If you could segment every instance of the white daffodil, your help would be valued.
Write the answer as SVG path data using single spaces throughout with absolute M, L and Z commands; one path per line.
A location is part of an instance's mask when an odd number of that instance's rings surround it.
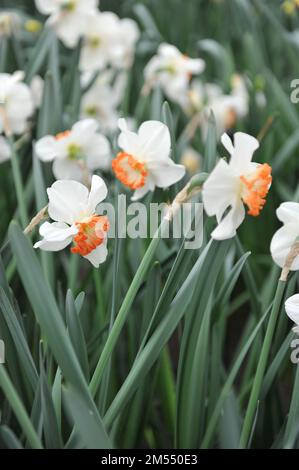
M 127 80 L 125 73 L 121 73 L 117 77 L 112 85 L 112 74 L 110 69 L 101 73 L 93 85 L 83 96 L 81 102 L 81 118 L 94 118 L 98 120 L 100 125 L 100 129 L 104 132 L 113 131 L 117 129 L 119 115 L 117 109 L 123 98 L 125 88 Z M 85 82 L 84 74 L 83 77 Z
M 280 205 L 276 212 L 278 219 L 284 224 L 274 235 L 271 242 L 270 249 L 273 259 L 280 267 L 284 266 L 287 257 L 294 243 L 299 236 L 299 203 L 291 202 L 285 202 Z M 291 270 L 295 271 L 299 269 L 299 256 L 297 256 L 292 263 Z
M 219 240 L 232 238 L 245 217 L 245 212 L 244 203 L 248 208 L 248 214 L 254 216 L 258 216 L 265 203 L 265 199 L 271 184 L 271 167 L 267 164 L 259 164 L 251 161 L 254 152 L 259 146 L 259 142 L 253 137 L 245 133 L 238 132 L 234 134 L 234 145 L 227 134 L 222 135 L 221 141 L 231 156 L 229 164 L 222 158 L 218 163 L 207 179 L 203 186 L 202 196 L 205 210 L 210 217 L 216 215 L 218 225 L 212 233 L 212 238 Z
M 118 69 L 127 68 L 131 65 L 133 59 L 136 42 L 139 36 L 139 31 L 135 22 L 129 19 L 121 19 L 115 14 L 111 12 L 99 12 L 90 20 L 87 32 L 84 37 L 80 63 L 80 69 L 85 72 L 90 72 L 104 69 L 108 64 Z
M 37 8 L 42 14 L 50 16 L 46 23 L 53 28 L 59 39 L 69 48 L 74 48 L 77 44 L 79 40 L 86 32 L 93 17 L 97 12 L 98 0 L 35 0 Z
M 96 268 L 107 259 L 107 233 L 109 229 L 109 222 L 107 216 L 101 216 L 96 213 L 96 209 L 99 203 L 105 199 L 107 195 L 107 188 L 103 180 L 98 176 L 94 175 L 92 179 L 91 189 L 89 193 L 88 188 L 76 181 L 62 180 L 56 181 L 47 191 L 49 199 L 48 213 L 54 223 L 44 222 L 40 228 L 40 234 L 43 238 L 33 246 L 46 251 L 58 251 L 62 250 L 73 242 L 72 253 L 79 254 L 90 261 Z
M 109 168 L 110 164 L 110 145 L 107 139 L 101 134 L 97 132 L 99 125 L 94 119 L 86 119 L 78 122 L 73 126 L 71 130 L 59 133 L 56 136 L 48 135 L 42 138 L 36 143 L 35 149 L 37 156 L 44 162 L 53 161 L 53 172 L 56 179 L 73 179 L 77 181 L 85 181 L 89 179 L 92 172 L 97 169 L 105 170 Z
M 161 86 L 165 94 L 172 100 L 180 103 L 181 97 L 185 95 L 189 85 L 190 79 L 193 75 L 198 75 L 205 69 L 205 62 L 201 59 L 192 59 L 181 53 L 175 46 L 164 43 L 159 46 L 157 54 L 149 62 L 145 68 L 145 87 L 150 89 L 152 87 L 158 84 Z
M 201 127 L 203 136 L 206 137 L 208 129 L 208 118 L 212 110 L 215 119 L 218 137 L 222 135 L 222 133 L 234 127 L 238 119 L 242 119 L 248 114 L 249 106 L 249 95 L 243 78 L 239 75 L 233 75 L 232 80 L 232 88 L 230 94 L 224 94 L 219 86 L 212 84 L 203 84 L 198 80 L 194 80 L 187 91 L 185 97 L 181 96 L 181 104 L 187 114 L 192 115 L 197 113 L 201 115 Z
M 24 83 L 22 81 L 24 77 L 24 73 L 20 71 L 13 74 L 5 74 L 7 73 L 0 74 L 0 133 L 4 131 L 7 127 L 15 134 L 22 134 L 26 129 L 28 120 L 32 115 L 34 111 L 34 105 L 31 91 L 29 87 Z
M 288 316 L 296 325 L 293 329 L 293 331 L 299 334 L 299 294 L 295 294 L 286 300 L 285 305 L 285 309 Z
M 123 184 L 131 189 L 135 190 L 132 200 L 137 200 L 144 196 L 147 192 L 152 191 L 157 187 L 165 188 L 179 181 L 185 175 L 185 169 L 183 165 L 176 164 L 170 159 L 171 145 L 170 134 L 167 126 L 158 121 L 145 121 L 139 128 L 137 133 L 133 132 L 129 130 L 125 119 L 119 119 L 119 127 L 121 131 L 118 141 L 118 145 L 122 150 L 112 162 L 112 167 L 116 176 Z
M 0 136 L 0 163 L 2 163 L 10 159 L 11 155 L 11 150 L 9 145 L 6 139 L 2 136 Z

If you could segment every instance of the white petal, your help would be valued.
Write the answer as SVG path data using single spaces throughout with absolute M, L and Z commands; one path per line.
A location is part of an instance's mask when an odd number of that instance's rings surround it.
M 72 180 L 76 181 L 81 182 L 88 180 L 89 176 L 88 170 L 83 168 L 78 161 L 71 160 L 67 158 L 61 159 L 58 158 L 54 160 L 53 167 L 53 174 L 57 180 Z
M 278 219 L 282 222 L 286 224 L 287 223 L 295 223 L 295 222 L 299 223 L 299 203 L 293 202 L 285 202 L 280 205 L 276 212 Z
M 141 143 L 139 136 L 135 133 L 128 130 L 123 130 L 125 131 L 122 131 L 118 138 L 118 144 L 121 149 L 127 153 L 134 156 L 138 157 L 143 158 L 142 148 Z
M 286 300 L 285 305 L 285 309 L 287 314 L 292 321 L 297 325 L 299 325 L 299 294 L 295 294 Z
M 230 166 L 222 158 L 220 160 L 203 185 L 202 196 L 204 206 L 206 213 L 210 216 L 216 215 L 219 220 L 221 219 L 225 210 L 234 203 L 238 190 L 239 178 L 235 176 Z
M 223 240 L 231 238 L 236 235 L 236 231 L 243 221 L 245 217 L 245 210 L 242 202 L 238 200 L 232 207 L 229 211 L 227 215 L 226 214 L 211 235 L 213 239 L 219 240 Z
M 230 165 L 236 171 L 241 174 L 246 172 L 251 161 L 254 152 L 259 146 L 258 140 L 251 136 L 245 133 L 241 132 L 234 133 L 234 151 L 231 155 Z
M 107 138 L 100 134 L 95 134 L 91 140 L 86 148 L 87 161 L 86 162 L 89 169 L 90 170 L 100 169 L 105 170 L 109 169 L 111 165 L 111 153 L 110 144 Z
M 47 135 L 36 142 L 35 147 L 35 151 L 38 158 L 45 162 L 50 161 L 51 161 L 59 156 L 58 154 L 59 150 L 56 139 L 53 136 Z
M 78 221 L 87 208 L 88 198 L 88 191 L 87 187 L 76 181 L 60 180 L 54 183 L 47 191 L 49 199 L 49 207 L 48 211 L 51 218 L 56 221 L 61 222 L 65 222 L 71 225 L 75 222 Z
M 140 140 L 140 144 L 142 148 L 142 152 L 145 159 L 148 160 L 154 159 L 157 160 L 165 159 L 169 157 L 171 146 L 171 142 L 170 133 L 168 127 L 164 124 L 159 121 L 153 121 L 145 121 L 140 127 L 138 131 L 138 136 Z
M 136 201 L 142 198 L 151 190 L 149 186 L 146 181 L 144 186 L 135 190 L 131 198 L 131 201 Z
M 160 162 L 150 163 L 148 166 L 150 172 L 153 180 L 156 186 L 162 188 L 166 188 L 177 182 L 183 178 L 185 174 L 186 170 L 184 165 L 175 164 L 171 159 L 167 159 Z
M 79 137 L 82 133 L 94 134 L 99 128 L 99 123 L 94 119 L 84 119 L 79 121 L 73 125 L 72 130 L 76 136 L 78 133 Z
M 107 242 L 103 242 L 103 243 L 90 253 L 83 258 L 85 258 L 92 263 L 92 265 L 96 268 L 98 268 L 101 263 L 105 262 L 106 259 L 108 254 L 107 246 Z
M 58 9 L 58 4 L 56 0 L 35 0 L 36 6 L 39 11 L 43 14 L 45 15 L 49 15 Z
M 118 121 L 118 126 L 121 131 L 124 132 L 128 130 L 129 130 L 128 127 L 126 119 L 122 118 L 121 117 Z
M 51 223 L 45 222 L 40 228 L 40 235 L 44 237 L 41 241 L 37 242 L 34 246 L 34 248 L 39 248 L 46 251 L 59 251 L 63 249 L 71 243 L 74 235 L 76 235 L 78 231 L 76 227 L 74 226 L 69 227 L 68 225 L 60 222 Z
M 93 175 L 92 179 L 91 188 L 88 200 L 88 209 L 91 213 L 91 214 L 95 213 L 96 208 L 99 203 L 103 201 L 106 197 L 108 192 L 107 187 L 103 179 L 97 175 Z
M 234 152 L 234 146 L 231 139 L 227 133 L 224 133 L 221 137 L 221 141 L 226 150 L 232 155 Z
M 288 223 L 277 231 L 274 235 L 271 242 L 270 249 L 272 257 L 278 266 L 283 267 L 285 263 L 287 257 L 294 242 L 299 235 L 299 228 L 298 223 Z M 299 269 L 299 256 L 297 256 L 292 264 L 291 269 L 295 271 Z

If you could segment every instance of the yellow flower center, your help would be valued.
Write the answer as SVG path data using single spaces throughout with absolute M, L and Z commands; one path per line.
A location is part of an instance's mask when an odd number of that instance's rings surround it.
M 98 48 L 100 46 L 101 42 L 101 40 L 99 36 L 97 35 L 92 35 L 88 37 L 88 45 L 93 48 Z
M 243 201 L 248 207 L 248 214 L 254 216 L 258 216 L 266 202 L 265 196 L 266 197 L 270 187 L 272 180 L 271 171 L 271 167 L 267 164 L 259 165 L 255 172 L 248 176 L 239 176 L 242 184 L 241 189 L 241 197 Z
M 105 216 L 94 215 L 87 218 L 80 222 L 76 222 L 78 233 L 74 238 L 74 245 L 71 249 L 71 252 L 75 254 L 79 254 L 82 256 L 86 256 L 103 243 L 105 236 L 109 229 L 109 219 Z
M 72 143 L 68 145 L 68 158 L 72 160 L 75 160 L 82 159 L 83 155 L 82 156 L 82 151 L 81 147 L 74 143 Z
M 31 33 L 37 33 L 42 29 L 42 25 L 39 21 L 32 19 L 26 21 L 24 26 L 25 26 L 26 31 L 30 32 Z
M 77 0 L 65 0 L 62 4 L 61 9 L 67 12 L 73 12 L 75 10 L 76 6 Z
M 87 106 L 85 109 L 85 114 L 91 117 L 96 117 L 97 115 L 97 108 L 98 107 L 90 105 L 92 106 Z

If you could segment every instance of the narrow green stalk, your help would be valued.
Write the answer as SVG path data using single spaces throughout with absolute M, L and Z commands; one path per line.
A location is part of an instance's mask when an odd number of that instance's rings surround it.
M 6 366 L 0 365 L 0 385 L 15 414 L 22 429 L 32 448 L 37 449 L 42 449 L 43 447 L 41 442 L 33 427 L 26 411 L 11 381 L 4 367 Z
M 239 445 L 240 448 L 246 448 L 248 445 L 256 412 L 258 401 L 260 394 L 263 380 L 273 337 L 277 320 L 286 283 L 287 281 L 279 280 L 277 287 L 272 309 L 263 344 L 258 365 L 256 372 L 246 413 Z
M 27 227 L 29 221 L 27 212 L 26 203 L 21 174 L 19 163 L 18 156 L 15 149 L 13 137 L 9 135 L 8 140 L 10 145 L 11 151 L 11 160 L 13 176 L 16 193 L 21 222 L 24 229 Z
M 151 242 L 142 260 L 130 286 L 108 337 L 100 357 L 90 384 L 90 390 L 93 396 L 95 395 L 97 391 L 106 366 L 111 356 L 120 334 L 129 314 L 132 304 L 150 266 L 160 241 L 163 228 L 165 221 L 160 226 L 157 232 Z

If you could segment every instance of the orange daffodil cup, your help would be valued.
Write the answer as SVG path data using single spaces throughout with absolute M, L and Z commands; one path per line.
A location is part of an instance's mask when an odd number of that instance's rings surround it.
M 272 181 L 271 172 L 271 167 L 267 164 L 259 164 L 251 161 L 254 153 L 259 147 L 259 141 L 246 133 L 238 132 L 234 134 L 234 144 L 227 134 L 223 134 L 221 139 L 222 143 L 231 156 L 230 161 L 220 160 L 204 184 L 202 194 L 205 211 L 210 216 L 216 215 L 218 225 L 211 235 L 215 240 L 222 240 L 231 238 L 236 235 L 236 231 L 243 221 L 245 217 L 245 205 L 247 206 L 249 215 L 256 216 L 260 213 L 265 203 L 265 199 L 269 190 Z
M 185 174 L 185 167 L 176 163 L 170 158 L 171 146 L 170 132 L 166 125 L 158 121 L 145 121 L 139 128 L 137 133 L 133 132 L 129 130 L 125 119 L 119 119 L 119 127 L 121 131 L 118 140 L 118 145 L 122 150 L 112 162 L 112 167 L 116 177 L 126 186 L 135 192 L 131 198 L 133 201 L 141 198 L 146 195 L 149 191 L 154 191 L 155 187 L 166 188 L 182 179 Z
M 103 180 L 98 176 L 94 175 L 92 178 L 91 188 L 90 192 L 84 185 L 76 181 L 64 180 L 56 181 L 47 191 L 49 199 L 48 213 L 50 217 L 54 222 L 50 223 L 48 221 L 42 224 L 40 228 L 40 234 L 43 238 L 33 246 L 46 251 L 58 251 L 62 250 L 72 243 L 71 252 L 82 256 L 91 262 L 96 268 L 107 259 L 107 233 L 109 229 L 109 222 L 107 216 L 101 216 L 96 213 L 96 209 L 99 203 L 105 199 L 107 195 L 107 187 Z

